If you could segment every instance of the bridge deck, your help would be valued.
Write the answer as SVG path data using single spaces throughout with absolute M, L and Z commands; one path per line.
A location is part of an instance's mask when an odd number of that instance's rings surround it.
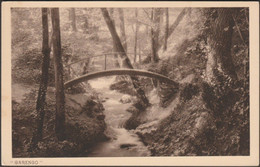
M 142 76 L 148 77 L 155 78 L 166 83 L 171 84 L 176 87 L 180 86 L 179 85 L 178 83 L 171 79 L 165 76 L 160 74 L 147 71 L 143 70 L 129 69 L 115 69 L 113 70 L 109 70 L 96 72 L 90 73 L 84 75 L 66 82 L 64 85 L 65 89 L 82 82 L 92 79 L 108 76 L 119 75 Z

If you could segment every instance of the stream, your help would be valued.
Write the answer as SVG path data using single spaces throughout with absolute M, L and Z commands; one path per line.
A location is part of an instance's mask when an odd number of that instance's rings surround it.
M 105 109 L 104 113 L 106 117 L 105 116 L 105 121 L 107 125 L 106 133 L 111 139 L 108 141 L 97 143 L 96 145 L 88 155 L 88 156 L 93 157 L 128 157 L 149 156 L 150 153 L 146 146 L 142 143 L 137 135 L 132 131 L 126 130 L 123 126 L 124 122 L 132 115 L 125 110 L 130 107 L 131 103 L 124 104 L 119 101 L 124 94 L 118 92 L 113 90 L 110 90 L 109 87 L 114 81 L 116 77 L 107 77 L 105 78 L 99 78 L 94 80 L 90 80 L 89 83 L 99 94 L 100 98 L 106 100 L 102 103 Z

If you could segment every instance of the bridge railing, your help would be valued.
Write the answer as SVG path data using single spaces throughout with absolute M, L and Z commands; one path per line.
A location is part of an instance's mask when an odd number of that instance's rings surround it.
M 70 66 L 77 63 L 84 62 L 84 61 L 98 57 L 104 57 L 104 61 L 106 61 L 106 57 L 110 56 L 114 56 L 115 54 L 119 54 L 122 52 L 112 52 L 110 53 L 104 53 L 92 56 L 89 56 L 85 58 L 81 59 L 78 60 L 73 62 L 66 65 L 65 67 L 68 66 Z M 132 60 L 133 60 L 132 54 L 133 55 L 135 54 L 133 53 L 127 53 L 127 54 L 131 61 Z M 139 54 L 137 54 L 137 57 L 139 57 Z
M 68 71 L 69 75 L 69 76 L 74 75 L 80 75 L 85 74 L 90 72 L 94 72 L 111 69 L 114 69 L 119 68 L 114 64 L 119 61 L 120 63 L 120 58 L 117 58 L 113 55 L 118 55 L 119 57 L 120 52 L 112 52 L 108 53 L 103 53 L 92 56 L 89 56 L 85 58 L 69 63 L 64 66 L 67 71 Z M 134 53 L 127 53 L 128 57 L 133 61 L 134 57 Z M 136 58 L 140 57 L 138 53 Z

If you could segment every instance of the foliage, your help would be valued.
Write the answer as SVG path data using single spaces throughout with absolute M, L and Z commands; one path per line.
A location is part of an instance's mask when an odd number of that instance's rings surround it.
M 38 143 L 38 147 L 34 150 L 29 150 L 33 130 L 36 128 L 35 118 L 36 114 L 35 109 L 35 102 L 37 95 L 37 87 L 28 93 L 22 103 L 17 103 L 13 101 L 12 109 L 13 113 L 13 119 L 12 123 L 14 128 L 12 132 L 13 140 L 13 157 L 49 157 L 80 156 L 87 149 L 91 147 L 91 143 L 93 142 L 98 138 L 105 141 L 106 137 L 102 135 L 105 129 L 104 117 L 103 112 L 103 107 L 100 101 L 93 102 L 93 100 L 89 99 L 84 95 L 81 94 L 77 95 L 66 95 L 66 113 L 66 129 L 67 139 L 63 141 L 58 141 L 54 131 L 55 121 L 55 96 L 54 89 L 48 89 L 46 103 L 48 104 L 45 108 L 45 113 L 43 133 L 43 140 Z M 92 112 L 94 117 L 90 118 L 86 115 L 86 112 Z M 93 105 L 88 106 L 89 102 Z M 98 97 L 92 97 L 96 99 Z M 77 99 L 74 101 L 71 99 Z
M 189 83 L 188 85 L 187 83 L 181 91 L 180 96 L 181 100 L 183 100 L 185 102 L 191 99 L 192 99 L 192 97 L 198 94 L 200 90 L 198 86 L 196 85 L 191 84 Z
M 41 16 L 40 8 L 12 8 L 11 10 L 12 18 L 11 16 L 12 26 L 12 49 L 18 49 L 15 47 L 24 47 L 23 50 L 25 50 L 31 46 L 29 45 L 36 45 L 39 43 L 37 42 L 41 40 L 41 34 L 38 32 L 41 32 L 41 19 L 38 19 L 42 17 Z
M 35 125 L 34 119 L 35 113 L 34 115 L 35 109 L 35 102 L 37 90 L 33 89 L 32 91 L 27 94 L 22 104 L 20 104 L 14 101 L 12 101 L 12 128 L 13 126 L 12 133 L 12 139 L 13 145 L 12 149 L 14 154 L 13 155 L 14 157 L 23 156 L 21 157 L 28 156 L 30 155 L 27 151 L 30 145 L 30 140 L 32 136 L 32 132 L 35 127 L 36 129 L 36 123 Z
M 41 73 L 41 68 L 39 68 L 42 64 L 42 58 L 43 56 L 41 52 L 38 48 L 34 48 L 26 51 L 20 55 L 19 56 L 15 61 L 15 63 L 13 63 L 12 70 L 12 79 L 17 82 L 17 81 L 28 84 L 33 83 L 38 84 L 40 83 Z M 49 85 L 53 85 L 54 83 L 54 70 L 53 65 L 50 65 L 49 68 Z
M 64 141 L 60 141 L 53 139 L 48 140 L 50 141 L 39 142 L 38 145 L 37 149 L 35 150 L 31 153 L 31 157 L 63 157 L 74 156 L 78 154 L 79 154 L 79 148 L 76 144 L 76 143 L 65 140 Z
M 91 99 L 88 99 L 82 108 L 82 112 L 85 112 L 86 113 L 88 117 L 93 118 L 95 114 L 96 113 L 100 113 L 98 112 L 104 111 L 104 108 L 102 104 L 101 103 Z
M 202 79 L 202 75 L 205 69 L 207 60 L 206 55 L 205 42 L 199 33 L 196 37 L 190 40 L 184 40 L 174 49 L 177 50 L 175 55 L 173 57 L 169 57 L 164 60 L 162 60 L 157 64 L 151 64 L 146 68 L 149 70 L 169 77 L 178 82 L 181 82 L 185 78 L 192 74 L 196 75 L 195 76 L 195 80 L 191 82 L 195 82 L 199 83 Z M 176 96 L 175 96 L 178 91 L 176 88 L 160 83 L 159 86 L 159 94 L 161 98 L 161 105 L 166 107 Z M 181 91 L 185 94 L 182 89 Z

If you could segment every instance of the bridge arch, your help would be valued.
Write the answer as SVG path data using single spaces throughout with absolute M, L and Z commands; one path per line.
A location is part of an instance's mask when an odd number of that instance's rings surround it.
M 142 76 L 158 79 L 159 80 L 167 83 L 176 87 L 180 86 L 179 85 L 177 82 L 163 75 L 156 73 L 148 71 L 143 70 L 129 69 L 115 69 L 113 70 L 108 70 L 96 72 L 86 74 L 79 77 L 66 82 L 65 81 L 64 88 L 66 89 L 72 86 L 88 80 L 103 77 L 108 76 L 119 75 Z

